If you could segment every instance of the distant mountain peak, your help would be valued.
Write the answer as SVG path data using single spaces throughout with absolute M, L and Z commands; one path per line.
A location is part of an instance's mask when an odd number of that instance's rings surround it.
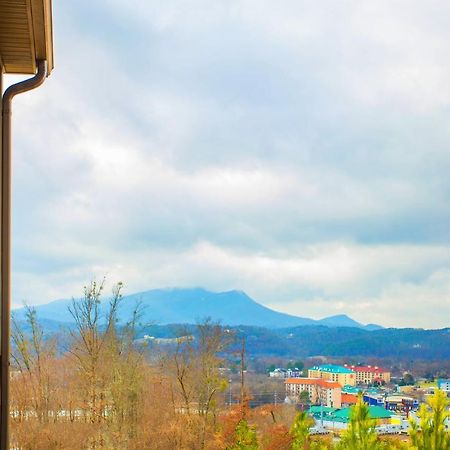
M 327 319 L 349 319 L 349 316 L 345 314 L 335 314 L 337 315 L 328 316 Z
M 353 327 L 362 328 L 363 326 L 362 324 L 352 319 L 346 315 L 344 314 L 340 314 L 336 315 L 330 316 L 320 320 L 321 324 L 334 327 Z

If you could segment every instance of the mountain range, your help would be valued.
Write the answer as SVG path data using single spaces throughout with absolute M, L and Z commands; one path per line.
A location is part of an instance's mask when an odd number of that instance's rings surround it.
M 364 325 L 345 315 L 337 315 L 318 320 L 291 315 L 273 310 L 258 303 L 242 291 L 233 290 L 224 292 L 213 292 L 200 288 L 170 288 L 168 289 L 155 289 L 124 296 L 121 302 L 118 314 L 119 321 L 123 323 L 129 319 L 136 304 L 140 303 L 142 310 L 141 322 L 163 325 L 170 324 L 193 324 L 208 317 L 219 322 L 223 325 L 234 326 L 242 325 L 263 327 L 272 329 L 289 327 L 322 325 L 328 327 L 347 327 L 371 330 L 383 328 L 375 324 Z M 51 329 L 59 323 L 72 323 L 73 319 L 68 308 L 72 300 L 65 299 L 51 302 L 46 304 L 35 306 L 38 319 Z M 20 321 L 25 318 L 25 308 L 20 308 L 13 311 L 14 316 Z M 108 298 L 101 302 L 101 309 L 105 312 L 108 306 Z
M 140 323 L 137 328 L 137 337 L 139 341 L 147 335 L 156 338 L 173 338 L 179 335 L 181 329 L 192 334 L 196 333 L 195 323 L 209 317 L 245 337 L 247 350 L 254 359 L 264 356 L 294 358 L 321 355 L 336 357 L 353 357 L 362 358 L 373 357 L 401 359 L 448 360 L 450 356 L 450 329 L 435 330 L 382 328 L 376 325 L 363 325 L 344 315 L 333 316 L 318 320 L 295 316 L 275 311 L 260 304 L 241 291 L 211 292 L 201 288 L 187 289 L 175 288 L 151 290 L 123 297 L 118 313 L 119 325 L 125 323 L 131 316 L 137 302 L 141 303 L 143 309 Z M 65 339 L 66 333 L 60 333 L 61 328 L 72 328 L 73 320 L 68 308 L 72 301 L 65 299 L 41 305 L 35 307 L 38 320 L 48 336 L 58 332 L 61 349 L 67 343 Z M 16 320 L 24 332 L 29 332 L 29 325 L 24 322 L 26 311 L 23 307 L 13 311 Z M 107 311 L 109 299 L 105 298 L 100 305 L 103 315 Z

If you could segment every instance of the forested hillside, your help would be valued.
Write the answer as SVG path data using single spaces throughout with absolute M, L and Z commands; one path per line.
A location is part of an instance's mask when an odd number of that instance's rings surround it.
M 445 359 L 450 358 L 450 329 L 434 330 L 410 329 L 385 329 L 370 331 L 362 329 L 345 327 L 333 328 L 322 326 L 303 326 L 276 330 L 257 327 L 235 327 L 229 328 L 234 332 L 245 336 L 247 349 L 252 356 L 265 356 L 302 357 L 318 355 L 331 356 L 358 356 L 431 359 Z M 141 338 L 145 335 L 157 338 L 166 338 L 175 337 L 181 333 L 194 332 L 194 326 L 172 325 L 166 326 L 153 326 L 140 328 L 139 334 Z

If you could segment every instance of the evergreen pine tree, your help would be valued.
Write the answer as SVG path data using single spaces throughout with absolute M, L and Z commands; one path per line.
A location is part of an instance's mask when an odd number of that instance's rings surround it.
M 226 450 L 259 450 L 259 447 L 257 439 L 256 430 L 252 427 L 248 425 L 247 421 L 241 420 L 238 424 L 235 431 L 235 443 L 230 447 Z

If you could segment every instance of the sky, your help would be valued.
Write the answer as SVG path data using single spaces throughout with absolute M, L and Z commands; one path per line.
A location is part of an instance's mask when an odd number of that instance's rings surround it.
M 123 281 L 126 294 L 154 288 L 201 286 L 215 291 L 239 289 L 273 309 L 315 319 L 344 313 L 364 323 L 377 323 L 385 326 L 438 328 L 450 326 L 450 102 L 450 2 L 403 0 L 394 1 L 210 0 L 82 0 L 54 3 L 55 69 L 42 88 L 14 99 L 14 169 L 13 304 L 38 304 L 79 295 L 87 282 L 105 277 L 110 284 Z

